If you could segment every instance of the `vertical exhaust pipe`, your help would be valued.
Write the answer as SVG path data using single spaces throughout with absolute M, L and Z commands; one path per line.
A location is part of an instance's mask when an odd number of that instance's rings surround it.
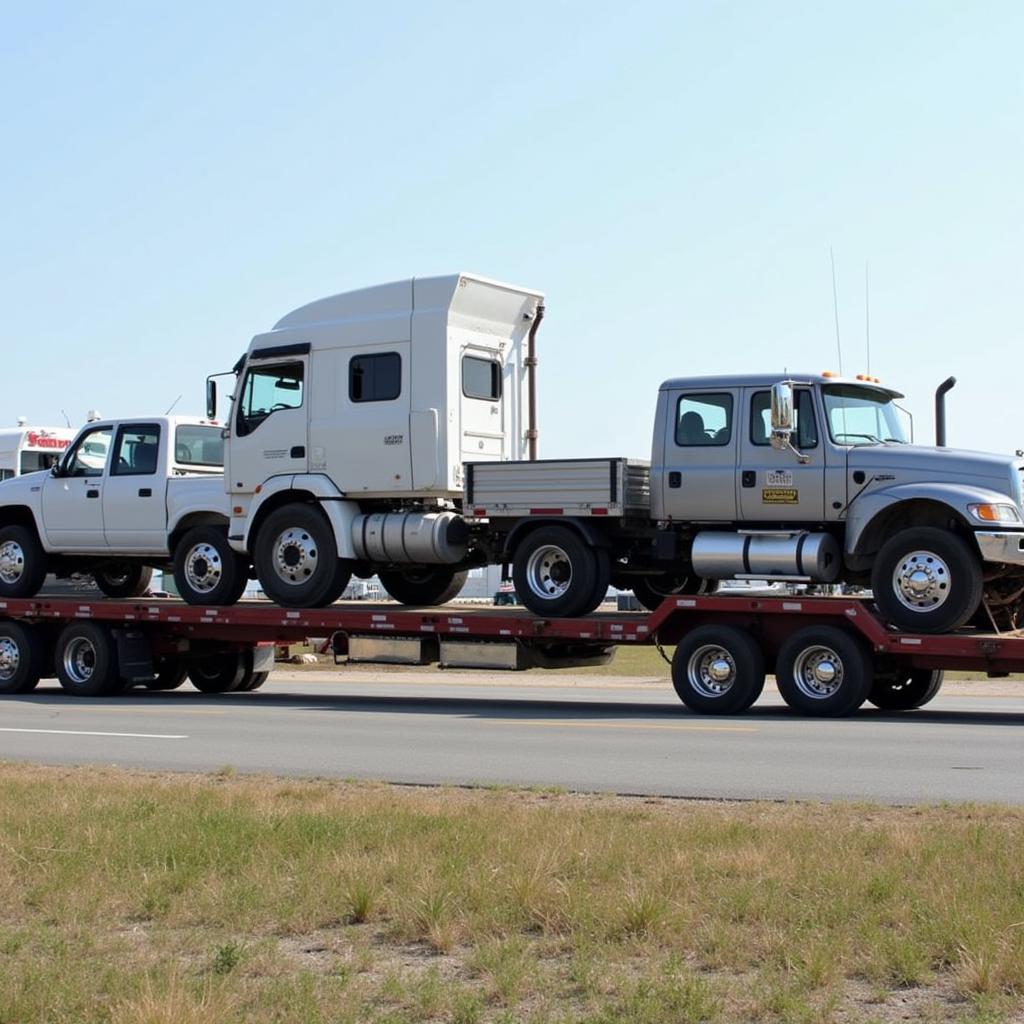
M 941 383 L 935 392 L 935 428 L 936 438 L 935 443 L 937 447 L 946 447 L 946 422 L 945 395 L 956 385 L 956 378 L 952 376 Z
M 525 363 L 528 373 L 528 427 L 526 433 L 526 437 L 528 444 L 528 461 L 536 461 L 538 432 L 536 414 L 536 371 L 537 361 L 535 341 L 537 331 L 544 316 L 545 308 L 544 303 L 538 303 L 528 336 L 528 351 Z

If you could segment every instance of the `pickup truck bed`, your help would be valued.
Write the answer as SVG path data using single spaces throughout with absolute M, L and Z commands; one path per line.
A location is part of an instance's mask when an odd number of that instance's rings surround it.
M 493 518 L 516 517 L 547 513 L 570 516 L 650 517 L 650 465 L 647 461 L 621 458 L 579 459 L 468 463 L 466 467 L 466 488 L 465 511 L 468 518 Z

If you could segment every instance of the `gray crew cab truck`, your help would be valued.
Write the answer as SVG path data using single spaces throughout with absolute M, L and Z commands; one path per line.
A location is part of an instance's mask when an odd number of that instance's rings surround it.
M 978 616 L 1016 628 L 1024 584 L 1024 518 L 1021 459 L 911 444 L 897 400 L 903 396 L 870 378 L 848 379 L 813 373 L 786 380 L 767 375 L 683 378 L 664 381 L 659 391 L 650 465 L 632 460 L 606 459 L 473 464 L 467 475 L 466 514 L 469 522 L 486 526 L 499 558 L 511 562 L 518 595 L 531 612 L 552 617 L 585 614 L 596 607 L 610 583 L 633 591 L 650 608 L 671 594 L 698 593 L 713 580 L 746 578 L 821 583 L 843 581 L 871 587 L 882 615 L 901 629 L 923 633 L 951 631 Z

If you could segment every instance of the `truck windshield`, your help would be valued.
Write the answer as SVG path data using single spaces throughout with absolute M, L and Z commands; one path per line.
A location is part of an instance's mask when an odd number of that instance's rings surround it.
M 823 387 L 824 401 L 830 434 L 833 442 L 842 445 L 866 445 L 884 443 L 908 443 L 907 437 L 900 419 L 899 412 L 890 395 L 886 392 L 854 385 L 838 384 Z

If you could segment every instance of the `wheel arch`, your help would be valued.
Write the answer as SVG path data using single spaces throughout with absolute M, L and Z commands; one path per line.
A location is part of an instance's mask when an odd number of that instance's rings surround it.
M 181 517 L 172 529 L 169 535 L 170 552 L 174 552 L 183 536 L 190 530 L 196 527 L 207 526 L 218 528 L 223 528 L 226 532 L 229 527 L 229 521 L 226 516 L 210 511 L 188 513 Z
M 962 513 L 949 504 L 933 498 L 911 497 L 885 506 L 857 527 L 852 536 L 848 536 L 846 560 L 850 568 L 861 570 L 870 568 L 873 559 L 887 539 L 902 530 L 913 527 L 932 527 L 953 531 L 975 547 L 972 528 Z
M 544 516 L 520 519 L 509 532 L 504 544 L 504 555 L 511 559 L 520 543 L 528 536 L 544 526 L 563 526 L 574 530 L 588 543 L 593 547 L 608 548 L 612 545 L 606 534 L 588 519 L 577 517 Z
M 10 526 L 21 526 L 31 530 L 42 543 L 42 537 L 35 516 L 31 508 L 25 505 L 13 505 L 0 508 L 0 528 Z

